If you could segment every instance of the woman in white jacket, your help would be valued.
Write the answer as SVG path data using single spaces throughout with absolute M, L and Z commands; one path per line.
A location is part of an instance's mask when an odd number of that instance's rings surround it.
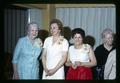
M 113 50 L 113 52 L 112 50 L 108 56 L 107 61 L 105 65 L 104 76 L 105 81 L 106 80 L 110 79 L 108 80 L 114 80 L 116 77 L 116 49 Z

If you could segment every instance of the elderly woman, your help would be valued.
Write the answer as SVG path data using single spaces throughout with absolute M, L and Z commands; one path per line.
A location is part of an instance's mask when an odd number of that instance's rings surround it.
M 64 72 L 64 66 L 65 60 L 66 62 L 68 48 L 69 44 L 67 40 L 63 37 L 61 33 L 62 33 L 63 24 L 62 23 L 59 19 L 53 19 L 52 21 L 51 19 L 50 26 L 50 30 L 51 36 L 47 37 L 45 40 L 43 47 L 44 48 L 42 54 L 42 60 L 44 71 L 43 70 L 43 75 L 42 79 L 65 79 Z
M 15 49 L 12 61 L 13 65 L 13 69 L 14 71 L 13 75 L 13 79 L 39 79 L 39 63 L 38 58 L 40 54 L 42 47 L 41 48 L 42 44 L 42 43 L 40 39 L 38 38 L 36 38 L 38 34 L 38 25 L 35 23 L 31 23 L 29 24 L 28 25 L 28 32 L 27 30 L 28 34 L 26 36 L 19 39 L 15 48 Z
M 101 33 L 102 37 L 103 43 L 97 47 L 96 47 L 95 51 L 95 55 L 97 60 L 97 65 L 95 69 L 96 69 L 96 76 L 95 74 L 96 79 L 100 80 L 98 79 L 104 79 L 104 66 L 106 62 L 107 58 L 109 54 L 115 47 L 113 45 L 113 37 L 114 35 L 112 30 L 108 28 L 107 27 L 104 31 L 103 29 L 102 35 Z
M 66 66 L 70 66 L 67 73 L 66 80 L 91 80 L 93 79 L 92 74 L 92 72 L 91 67 L 96 66 L 97 63 L 96 60 L 94 53 L 91 46 L 88 44 L 84 44 L 83 41 L 85 37 L 85 33 L 83 29 L 79 28 L 76 28 L 72 30 L 72 36 L 74 43 L 73 45 L 69 47 L 68 56 L 67 63 L 66 61 Z

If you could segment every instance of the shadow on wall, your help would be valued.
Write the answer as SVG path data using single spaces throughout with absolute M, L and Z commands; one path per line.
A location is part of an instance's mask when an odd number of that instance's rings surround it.
M 69 26 L 64 26 L 63 29 L 63 36 L 69 41 L 71 38 L 71 30 Z
M 95 38 L 93 36 L 87 35 L 84 40 L 84 43 L 87 44 L 91 45 L 92 47 L 93 48 L 95 44 Z
M 68 40 L 69 44 L 70 45 L 69 39 L 70 41 L 71 38 L 71 32 L 72 34 L 71 29 L 69 26 L 64 26 L 63 29 L 63 36 Z M 64 65 L 65 77 L 66 77 L 67 72 L 69 68 L 68 66 Z
M 36 37 L 41 38 L 42 42 L 44 43 L 45 38 L 48 37 L 49 33 L 47 30 L 41 29 L 40 31 L 39 29 L 38 36 Z

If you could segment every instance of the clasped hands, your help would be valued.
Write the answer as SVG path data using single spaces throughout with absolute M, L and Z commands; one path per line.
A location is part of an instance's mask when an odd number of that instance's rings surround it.
M 72 68 L 75 69 L 79 66 L 81 66 L 81 62 L 79 61 L 74 61 L 76 62 L 72 63 Z
M 45 69 L 46 75 L 46 76 L 50 76 L 54 74 L 57 70 L 54 68 L 52 69 L 47 70 L 49 69 Z

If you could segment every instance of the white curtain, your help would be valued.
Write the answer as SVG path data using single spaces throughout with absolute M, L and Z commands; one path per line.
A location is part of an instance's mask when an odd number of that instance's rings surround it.
M 43 13 L 42 9 L 28 9 L 28 22 L 30 23 L 31 22 L 35 22 L 39 25 L 40 29 L 43 29 L 43 25 L 42 20 Z
M 94 48 L 102 43 L 101 37 L 101 33 L 103 30 L 103 29 L 107 28 L 111 28 L 116 34 L 116 12 L 115 7 L 95 7 L 91 8 L 93 7 L 89 8 L 87 7 L 85 8 L 56 8 L 56 18 L 60 19 L 63 22 L 64 26 L 68 26 L 72 29 L 77 28 L 81 28 L 85 30 L 86 34 L 86 35 L 90 35 L 94 37 L 96 42 Z

